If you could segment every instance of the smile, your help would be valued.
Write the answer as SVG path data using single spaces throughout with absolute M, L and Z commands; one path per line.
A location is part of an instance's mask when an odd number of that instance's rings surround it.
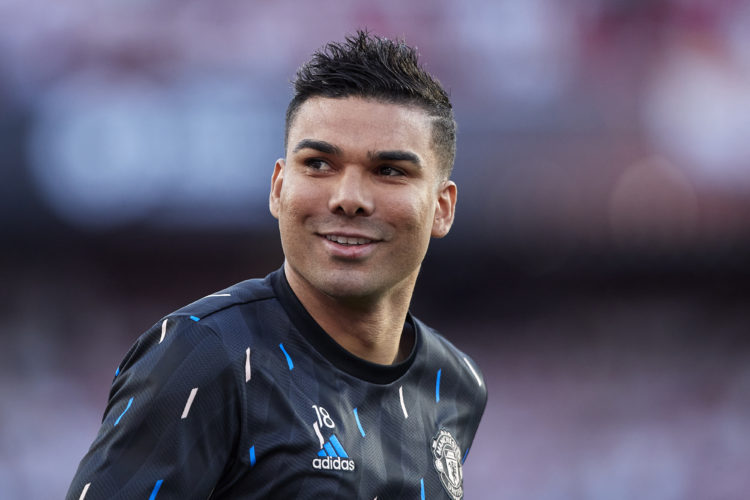
M 325 235 L 325 238 L 330 241 L 343 245 L 351 246 L 364 245 L 368 244 L 374 241 L 369 239 L 363 238 L 353 237 L 349 237 L 334 235 Z

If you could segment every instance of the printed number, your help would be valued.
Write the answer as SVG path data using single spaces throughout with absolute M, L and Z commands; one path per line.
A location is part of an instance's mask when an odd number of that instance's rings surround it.
M 324 425 L 329 428 L 335 428 L 335 424 L 326 409 L 322 407 L 315 405 L 311 405 L 316 412 L 317 417 L 319 426 L 323 426 Z

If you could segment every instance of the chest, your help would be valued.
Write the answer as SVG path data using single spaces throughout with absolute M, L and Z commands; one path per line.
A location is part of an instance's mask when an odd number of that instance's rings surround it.
M 271 370 L 257 378 L 258 389 L 248 390 L 242 442 L 238 445 L 241 458 L 233 469 L 230 482 L 217 498 L 316 498 L 325 494 L 328 498 L 432 498 L 461 498 L 463 450 L 455 439 L 463 408 L 448 396 L 439 397 L 438 374 L 423 373 L 415 377 L 405 377 L 397 383 L 384 385 L 361 383 L 348 377 L 333 376 L 323 367 L 308 370 L 298 366 L 291 370 Z

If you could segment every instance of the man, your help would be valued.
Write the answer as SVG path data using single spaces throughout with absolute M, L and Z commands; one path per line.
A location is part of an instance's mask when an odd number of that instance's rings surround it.
M 441 86 L 418 65 L 415 51 L 407 46 L 359 32 L 341 44 L 329 44 L 298 71 L 294 95 L 287 112 L 285 158 L 277 160 L 271 182 L 270 211 L 278 220 L 285 261 L 282 268 L 261 280 L 249 280 L 202 299 L 164 318 L 136 342 L 118 368 L 99 434 L 81 462 L 67 498 L 213 498 L 380 498 L 463 498 L 462 469 L 486 403 L 486 386 L 474 362 L 407 311 L 429 239 L 447 234 L 455 216 L 456 186 L 449 178 L 455 151 L 455 128 L 450 101 Z

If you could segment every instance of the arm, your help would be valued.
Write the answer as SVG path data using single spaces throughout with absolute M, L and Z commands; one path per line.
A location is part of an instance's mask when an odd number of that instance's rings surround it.
M 223 470 L 234 455 L 233 447 L 240 429 L 235 367 L 218 335 L 211 329 L 187 318 L 169 318 L 143 335 L 129 351 L 117 372 L 99 433 L 88 452 L 82 460 L 66 497 L 71 500 L 109 498 L 207 498 L 220 479 Z

